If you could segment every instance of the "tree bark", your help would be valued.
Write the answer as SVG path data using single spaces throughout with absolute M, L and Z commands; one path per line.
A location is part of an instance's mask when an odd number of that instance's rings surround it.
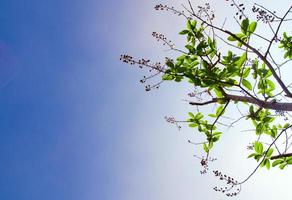
M 254 104 L 267 109 L 278 110 L 288 111 L 292 111 L 292 103 L 284 103 L 269 101 L 271 102 L 261 100 L 246 96 L 233 95 L 229 94 L 225 94 L 225 97 L 223 98 L 213 98 L 212 100 L 204 102 L 189 102 L 190 105 L 196 105 L 200 106 L 209 104 L 214 103 L 216 103 L 220 101 L 224 101 L 228 100 L 244 102 Z

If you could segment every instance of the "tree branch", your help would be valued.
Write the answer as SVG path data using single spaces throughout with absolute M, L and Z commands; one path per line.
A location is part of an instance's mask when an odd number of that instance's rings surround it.
M 289 126 L 281 131 L 279 134 L 269 146 L 265 152 L 265 153 L 262 159 L 255 169 L 254 170 L 246 179 L 239 183 L 237 184 L 242 184 L 249 180 L 252 176 L 258 169 L 262 163 L 266 159 L 267 155 L 267 154 L 269 150 L 275 143 L 280 137 L 283 133 L 283 132 L 292 127 L 292 125 Z
M 276 31 L 273 37 L 270 42 L 268 47 L 264 56 L 266 58 L 270 50 L 272 44 L 277 37 L 279 31 L 284 19 L 285 19 L 288 14 L 292 8 L 292 6 L 290 6 L 290 7 L 283 17 L 280 21 Z
M 259 99 L 246 96 L 242 96 L 229 94 L 225 93 L 225 97 L 223 98 L 213 98 L 212 100 L 204 102 L 189 102 L 190 105 L 196 105 L 201 106 L 213 103 L 217 103 L 221 101 L 225 101 L 228 100 L 244 102 L 251 103 L 267 109 L 278 110 L 292 111 L 292 103 L 283 103 L 271 101 L 270 102 L 261 100 Z
M 245 46 L 254 52 L 268 67 L 271 71 L 273 76 L 279 84 L 288 97 L 292 98 L 292 94 L 288 89 L 276 72 L 272 65 L 267 59 L 264 55 L 263 55 L 256 49 L 245 42 L 241 40 L 241 39 L 231 32 L 227 30 L 221 30 L 220 28 L 216 28 L 219 30 L 224 32 L 233 37 L 240 42 Z
M 236 40 L 240 42 L 246 47 L 253 51 L 268 67 L 271 70 L 272 74 L 283 90 L 286 94 L 286 96 L 292 98 L 292 94 L 283 82 L 276 72 L 272 65 L 267 59 L 264 55 L 261 54 L 258 50 L 251 46 L 247 43 L 243 41 L 237 36 L 233 33 L 228 30 L 223 29 L 213 25 L 214 24 L 211 24 L 194 13 L 192 13 L 193 16 L 200 20 L 205 24 L 206 24 L 212 28 L 213 28 L 229 35 L 236 39 Z M 290 6 L 289 11 L 291 8 Z
M 212 100 L 204 102 L 189 102 L 190 106 L 191 105 L 201 106 L 210 104 L 220 102 L 218 101 L 223 100 L 224 101 L 228 99 L 224 98 L 212 98 Z
M 291 157 L 292 155 L 292 153 L 288 153 L 286 154 L 282 154 L 274 156 L 273 156 L 269 159 L 274 160 L 280 158 Z

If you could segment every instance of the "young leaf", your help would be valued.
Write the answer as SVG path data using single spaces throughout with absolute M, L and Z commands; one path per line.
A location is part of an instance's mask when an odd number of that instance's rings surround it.
M 189 19 L 187 22 L 187 30 L 192 30 L 192 28 L 191 21 Z
M 266 159 L 266 161 L 265 165 L 268 170 L 270 169 L 270 160 Z
M 205 116 L 203 114 L 199 112 L 199 113 L 196 114 L 194 118 L 197 120 L 199 120 L 203 118 Z
M 271 130 L 271 135 L 274 139 L 277 135 L 277 128 L 274 124 Z
M 170 74 L 165 74 L 162 76 L 162 80 L 172 80 L 175 78 Z
M 266 159 L 264 159 L 260 166 L 263 167 L 265 166 L 268 160 Z
M 219 114 L 220 116 L 224 108 L 223 106 L 219 106 L 216 111 L 216 115 L 218 118 Z
M 185 35 L 189 33 L 189 30 L 184 30 L 178 33 L 181 35 Z
M 193 27 L 194 30 L 196 28 L 197 22 L 198 21 L 194 20 L 191 22 L 191 26 Z
M 213 144 L 212 140 L 210 143 L 209 141 L 208 150 L 212 149 L 213 145 Z
M 242 55 L 236 63 L 237 67 L 240 67 L 238 68 L 242 67 L 247 58 L 247 53 L 246 52 L 242 54 Z
M 188 114 L 191 118 L 195 118 L 195 115 L 191 112 L 188 113 Z
M 287 123 L 282 127 L 285 129 L 289 127 L 290 125 L 291 124 Z
M 215 93 L 218 98 L 222 98 L 223 96 L 222 92 L 217 88 L 215 86 L 214 91 Z
M 287 164 L 286 163 L 282 163 L 279 167 L 282 171 L 283 170 Z
M 269 86 L 270 91 L 271 90 L 275 90 L 276 86 L 275 85 L 271 80 L 267 79 L 266 78 L 266 82 Z
M 243 87 L 244 85 L 247 89 L 252 90 L 252 86 L 250 82 L 245 79 L 242 79 L 242 81 Z
M 247 34 L 247 33 L 249 25 L 249 19 L 247 18 L 243 20 L 241 24 L 241 28 L 242 34 L 243 32 L 246 36 Z
M 174 68 L 174 63 L 172 61 L 168 60 L 167 60 L 165 64 L 170 68 Z
M 194 128 L 198 126 L 198 124 L 194 123 L 190 124 L 189 123 L 189 127 Z
M 263 152 L 263 147 L 262 143 L 261 143 L 257 141 L 254 143 L 254 148 L 257 153 L 262 154 Z
M 253 156 L 259 155 L 257 153 L 253 153 L 249 155 L 248 158 L 255 157 Z
M 229 41 L 236 41 L 237 39 L 232 36 L 230 36 L 226 39 Z
M 290 157 L 286 160 L 287 164 L 292 164 L 292 157 Z
M 252 104 L 249 109 L 250 114 L 253 115 L 254 113 L 254 108 Z
M 206 144 L 204 142 L 203 147 L 204 150 L 207 154 L 209 151 L 209 150 Z
M 251 68 L 249 67 L 245 69 L 242 76 L 243 78 L 247 78 L 251 70 Z
M 269 158 L 272 154 L 273 153 L 273 149 L 271 148 L 270 148 L 267 153 L 266 156 L 267 157 Z
M 248 32 L 249 30 L 248 34 L 251 35 L 255 30 L 257 26 L 257 22 L 254 22 L 250 23 L 250 24 L 248 28 Z
M 274 167 L 284 162 L 282 161 L 284 160 L 275 160 L 272 164 L 273 168 Z

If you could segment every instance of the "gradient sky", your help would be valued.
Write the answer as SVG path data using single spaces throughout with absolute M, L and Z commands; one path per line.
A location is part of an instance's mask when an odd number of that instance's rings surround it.
M 193 133 L 185 128 L 179 132 L 164 122 L 164 115 L 172 115 L 184 118 L 190 108 L 181 101 L 185 96 L 187 88 L 171 84 L 151 93 L 145 93 L 143 87 L 137 82 L 145 74 L 119 62 L 119 54 L 128 53 L 138 57 L 142 56 L 162 60 L 165 56 L 163 49 L 151 36 L 152 31 L 160 31 L 166 33 L 171 38 L 183 41 L 176 33 L 186 24 L 183 19 L 164 13 L 158 13 L 153 10 L 154 5 L 161 2 L 150 0 L 50 0 L 0 0 L 0 7 L 0 141 L 0 199 L 15 200 L 156 200 L 226 199 L 219 193 L 215 193 L 211 188 L 219 183 L 211 176 L 201 176 L 199 162 L 191 156 L 197 151 L 186 142 Z M 259 172 L 252 181 L 247 183 L 238 199 L 268 199 L 289 199 L 292 195 L 287 189 L 292 177 L 288 168 L 284 173 L 277 170 Z M 216 156 L 227 155 L 214 165 L 235 177 L 244 178 L 256 164 L 245 159 L 248 152 L 244 151 L 249 140 L 245 137 L 238 141 L 242 134 L 238 132 L 225 138 L 229 145 L 218 144 Z M 212 1 L 222 18 L 225 11 L 223 1 Z M 182 2 L 168 0 L 163 2 L 178 5 Z M 285 0 L 282 6 L 286 8 L 290 1 Z M 260 1 L 273 6 L 272 1 Z

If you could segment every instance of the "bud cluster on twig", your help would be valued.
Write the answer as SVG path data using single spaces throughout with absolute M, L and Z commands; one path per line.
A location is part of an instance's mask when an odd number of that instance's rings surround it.
M 233 0 L 231 0 L 231 2 L 230 6 L 234 7 L 233 6 L 237 8 L 236 17 L 237 15 L 240 21 L 243 17 L 247 17 L 246 16 L 244 13 L 245 9 L 246 9 L 244 5 L 245 4 L 240 3 L 242 4 L 238 4 Z M 225 1 L 230 1 L 228 0 L 227 0 Z
M 191 20 L 192 18 L 191 16 L 187 16 L 183 10 L 182 11 L 178 10 L 177 11 L 174 7 L 170 7 L 166 5 L 159 4 L 155 6 L 154 9 L 158 11 L 172 11 L 173 13 L 174 14 L 180 16 L 184 16 L 186 18 Z
M 212 8 L 211 7 L 209 3 L 205 3 L 205 5 L 203 6 L 197 6 L 199 10 L 198 9 L 198 14 L 201 16 L 199 17 L 206 18 L 210 21 L 212 21 L 215 17 L 214 11 L 210 9 Z
M 138 65 L 142 70 L 145 66 L 149 71 L 149 72 L 153 72 L 154 70 L 154 73 L 149 76 L 143 76 L 143 77 L 140 81 L 140 83 L 144 83 L 149 79 L 153 78 L 161 74 L 162 73 L 164 73 L 164 66 L 159 62 L 153 63 L 155 64 L 150 64 L 150 60 L 142 59 L 136 60 L 131 56 L 125 54 L 120 56 L 120 60 L 125 63 L 132 65 Z M 146 91 L 150 91 L 152 89 L 158 89 L 163 81 L 161 81 L 152 85 L 146 85 L 145 88 Z
M 155 32 L 154 33 L 153 31 L 152 36 L 158 40 L 156 41 L 163 41 L 163 45 L 168 45 L 172 50 L 175 46 L 172 42 L 172 41 L 167 39 L 164 34 L 159 33 Z
M 178 121 L 172 116 L 168 117 L 170 116 L 165 116 L 166 123 L 167 122 L 171 124 L 175 124 L 180 131 L 181 127 L 178 123 Z
M 261 8 L 254 6 L 253 5 L 252 12 L 256 13 L 256 17 L 258 21 L 261 21 L 265 23 L 273 22 L 275 20 L 275 16 L 269 13 L 272 13 L 270 12 L 269 12 Z M 275 14 L 275 11 L 274 12 Z
M 226 196 L 231 197 L 236 196 L 241 190 L 240 184 L 233 178 L 222 173 L 217 170 L 212 172 L 214 173 L 214 175 L 220 179 L 218 180 L 225 181 L 227 185 L 227 186 L 223 188 L 224 187 L 215 187 L 213 188 L 215 191 L 224 193 Z M 238 186 L 238 188 L 234 191 L 235 188 L 233 187 Z

